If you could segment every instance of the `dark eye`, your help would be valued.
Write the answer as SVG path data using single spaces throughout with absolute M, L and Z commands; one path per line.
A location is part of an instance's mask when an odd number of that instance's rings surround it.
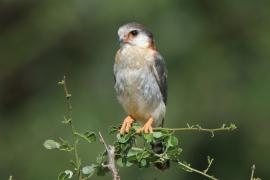
M 138 33 L 138 30 L 132 30 L 130 33 L 134 36 L 138 35 L 139 31 Z

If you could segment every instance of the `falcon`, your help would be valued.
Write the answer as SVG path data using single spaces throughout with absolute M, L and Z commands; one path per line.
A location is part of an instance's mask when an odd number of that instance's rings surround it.
M 120 48 L 116 53 L 114 65 L 115 89 L 118 100 L 128 115 L 124 120 L 120 130 L 121 135 L 122 134 L 129 132 L 133 122 L 138 121 L 142 123 L 143 127 L 139 128 L 136 132 L 153 133 L 153 127 L 161 127 L 163 126 L 166 109 L 167 93 L 167 72 L 165 62 L 163 58 L 157 50 L 153 38 L 153 34 L 142 25 L 134 22 L 132 23 L 128 23 L 122 26 L 118 29 L 118 33 L 120 44 Z

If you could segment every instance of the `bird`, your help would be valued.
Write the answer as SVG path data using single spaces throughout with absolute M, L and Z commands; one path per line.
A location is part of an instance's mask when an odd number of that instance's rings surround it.
M 167 96 L 167 70 L 165 60 L 158 51 L 155 44 L 153 34 L 142 24 L 136 22 L 132 22 L 120 26 L 117 32 L 120 44 L 120 48 L 116 53 L 113 69 L 114 73 L 115 84 L 114 86 L 118 100 L 128 115 L 123 122 L 120 129 L 120 134 L 124 134 L 129 132 L 134 121 L 140 122 L 143 126 L 137 129 L 137 133 L 153 133 L 153 128 L 158 127 L 163 127 L 166 110 Z M 164 151 L 164 146 L 161 141 L 151 145 L 154 152 L 160 154 Z M 157 168 L 163 170 L 168 168 L 169 162 L 161 163 L 154 164 Z

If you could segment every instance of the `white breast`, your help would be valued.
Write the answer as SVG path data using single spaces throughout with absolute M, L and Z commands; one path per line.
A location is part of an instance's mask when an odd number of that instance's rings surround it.
M 159 88 L 154 75 L 151 70 L 151 62 L 150 55 L 146 54 L 144 55 L 143 51 L 135 49 L 128 49 L 119 54 L 118 64 L 116 62 L 114 66 L 115 80 L 116 78 L 115 88 L 119 102 L 121 103 L 126 112 L 134 117 L 138 120 L 146 121 L 152 116 L 154 119 L 154 126 L 160 126 L 165 115 L 165 105 L 163 101 L 162 95 Z

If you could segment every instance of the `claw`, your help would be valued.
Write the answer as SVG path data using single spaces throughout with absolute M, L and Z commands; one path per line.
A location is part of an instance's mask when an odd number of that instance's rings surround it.
M 153 133 L 152 122 L 153 124 L 154 119 L 151 117 L 150 117 L 147 122 L 146 122 L 142 128 L 137 129 L 137 133 L 143 133 L 141 132 L 148 133 Z
M 124 134 L 125 132 L 128 133 L 130 129 L 132 124 L 134 121 L 134 120 L 131 116 L 127 116 L 124 120 L 120 130 L 120 134 Z

